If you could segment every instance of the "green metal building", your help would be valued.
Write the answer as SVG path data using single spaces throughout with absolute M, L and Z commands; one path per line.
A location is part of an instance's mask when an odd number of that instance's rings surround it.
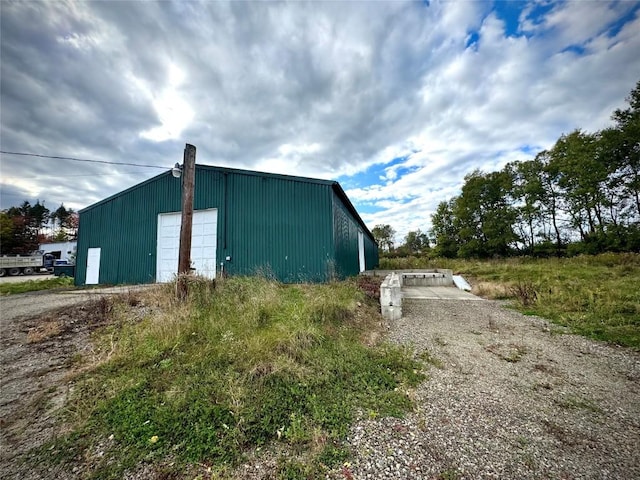
M 196 165 L 193 227 L 191 259 L 196 273 L 213 278 L 222 274 L 237 275 L 261 274 L 271 276 L 285 283 L 321 282 L 333 277 L 347 277 L 378 266 L 378 251 L 376 242 L 338 182 L 208 166 Z M 181 182 L 168 171 L 80 211 L 75 280 L 76 284 L 131 284 L 170 281 L 177 272 L 181 200 Z

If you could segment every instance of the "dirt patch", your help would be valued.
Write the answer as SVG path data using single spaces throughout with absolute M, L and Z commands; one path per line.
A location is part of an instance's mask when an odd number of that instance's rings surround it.
M 0 342 L 0 363 L 1 367 L 0 394 L 0 470 L 2 478 L 17 478 L 21 469 L 18 458 L 31 449 L 41 445 L 57 433 L 59 414 L 65 402 L 78 360 L 87 354 L 91 347 L 90 337 L 92 331 L 110 322 L 111 299 L 101 298 L 68 307 L 59 308 L 33 317 L 14 318 L 4 322 Z
M 513 363 L 518 362 L 527 352 L 527 347 L 521 344 L 511 343 L 506 344 L 502 343 L 494 343 L 485 347 L 485 350 L 495 355 L 505 361 Z

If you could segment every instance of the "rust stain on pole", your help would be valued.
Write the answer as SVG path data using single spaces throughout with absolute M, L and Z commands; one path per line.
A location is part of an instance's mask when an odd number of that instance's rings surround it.
M 195 169 L 196 147 L 187 143 L 184 150 L 182 180 L 182 207 L 178 267 L 178 297 L 182 299 L 186 298 L 188 291 L 187 280 L 184 276 L 190 274 L 191 260 L 190 254 L 191 250 L 193 209 L 195 182 Z

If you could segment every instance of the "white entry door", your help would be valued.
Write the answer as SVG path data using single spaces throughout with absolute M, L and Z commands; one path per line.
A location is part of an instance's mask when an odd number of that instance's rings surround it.
M 366 270 L 365 259 L 364 235 L 360 230 L 358 233 L 358 243 L 359 265 L 359 271 L 362 272 Z
M 101 248 L 89 248 L 87 254 L 87 260 L 86 273 L 85 284 L 90 285 L 99 284 L 100 259 L 101 253 Z
M 217 209 L 212 209 L 194 211 L 192 229 L 191 262 L 196 274 L 205 276 L 209 278 L 215 278 L 216 274 L 217 219 Z M 171 281 L 177 273 L 178 265 L 179 242 L 181 221 L 181 212 L 158 214 L 157 268 L 156 273 L 156 281 L 161 282 Z

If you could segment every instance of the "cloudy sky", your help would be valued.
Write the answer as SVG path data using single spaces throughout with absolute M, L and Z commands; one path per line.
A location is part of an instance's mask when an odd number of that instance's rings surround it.
M 197 163 L 339 180 L 368 226 L 389 222 L 401 235 L 412 229 L 429 230 L 430 217 L 438 203 L 458 193 L 465 174 L 475 169 L 498 170 L 508 161 L 528 159 L 577 127 L 591 132 L 609 125 L 611 112 L 619 107 L 640 78 L 640 2 L 558 1 L 527 2 L 239 2 L 94 2 L 32 1 L 0 2 L 1 66 L 0 74 L 1 150 L 141 165 L 122 166 L 1 153 L 0 209 L 41 198 L 53 210 L 62 202 L 76 210 L 162 172 L 181 159 L 185 142 L 197 145 Z

